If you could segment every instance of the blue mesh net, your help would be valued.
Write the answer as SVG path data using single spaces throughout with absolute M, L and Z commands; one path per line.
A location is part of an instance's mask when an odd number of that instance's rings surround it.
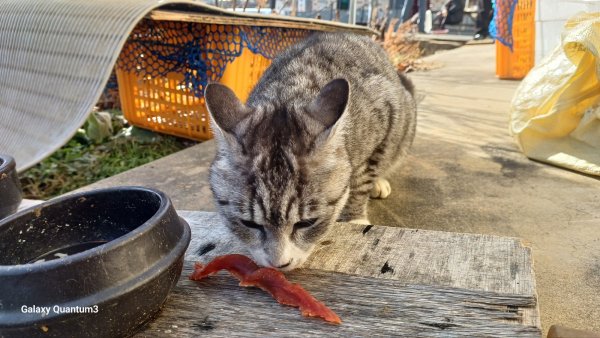
M 305 38 L 311 32 L 307 30 L 264 27 L 225 25 L 218 25 L 184 22 L 143 20 L 134 30 L 123 49 L 117 65 L 121 69 L 128 71 L 134 71 L 141 77 L 154 77 L 163 76 L 172 72 L 183 74 L 185 87 L 190 89 L 196 96 L 201 97 L 204 89 L 209 82 L 219 80 L 228 64 L 241 54 L 244 48 L 270 59 L 291 45 Z
M 490 24 L 489 31 L 492 38 L 497 40 L 512 50 L 513 46 L 513 37 L 512 32 L 514 12 L 518 2 L 518 0 L 493 0 L 493 6 L 494 10 L 493 19 Z

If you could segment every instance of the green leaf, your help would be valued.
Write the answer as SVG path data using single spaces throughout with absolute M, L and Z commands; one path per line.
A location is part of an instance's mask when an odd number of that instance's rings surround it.
M 99 112 L 93 111 L 88 118 L 85 128 L 87 136 L 92 143 L 99 144 L 109 137 L 113 135 L 113 128 L 112 123 L 111 114 L 107 112 Z
M 136 140 L 137 141 L 143 144 L 147 144 L 159 142 L 161 139 L 161 135 L 158 134 L 152 131 L 140 128 L 133 126 L 130 130 L 130 136 Z

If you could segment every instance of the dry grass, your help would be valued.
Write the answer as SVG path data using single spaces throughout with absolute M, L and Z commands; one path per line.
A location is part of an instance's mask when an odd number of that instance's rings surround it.
M 394 32 L 394 28 L 398 24 L 398 19 L 393 19 L 390 23 L 389 27 L 384 36 L 383 46 L 387 53 L 389 58 L 393 64 L 399 71 L 408 72 L 416 70 L 428 70 L 436 67 L 436 65 L 425 62 L 421 59 L 423 52 L 421 48 L 420 43 L 416 38 L 416 34 L 417 30 L 416 26 L 408 21 L 398 25 L 398 27 Z

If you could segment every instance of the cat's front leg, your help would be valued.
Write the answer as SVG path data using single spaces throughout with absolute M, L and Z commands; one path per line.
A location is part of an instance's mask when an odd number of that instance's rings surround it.
M 367 225 L 371 225 L 371 223 L 368 219 L 364 218 L 365 219 L 357 219 L 349 220 L 348 223 L 360 224 Z
M 389 181 L 383 178 L 379 177 L 375 179 L 373 183 L 373 187 L 370 193 L 370 197 L 372 198 L 385 199 L 391 194 L 391 187 Z
M 341 221 L 358 224 L 373 224 L 368 220 L 367 213 L 367 208 L 369 197 L 372 198 L 385 199 L 390 195 L 391 191 L 390 182 L 383 178 L 377 177 L 373 179 L 368 179 L 359 186 L 355 186 L 354 189 L 351 189 L 349 198 L 341 214 L 339 221 Z
M 349 197 L 344 208 L 343 209 L 338 220 L 339 221 L 360 224 L 371 224 L 367 217 L 367 206 L 372 189 L 373 181 L 369 180 L 358 186 L 354 186 L 350 191 Z

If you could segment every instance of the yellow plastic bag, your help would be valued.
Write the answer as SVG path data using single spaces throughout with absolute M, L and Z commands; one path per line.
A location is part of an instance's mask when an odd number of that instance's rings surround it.
M 510 130 L 515 137 L 523 152 L 530 158 L 590 174 L 600 176 L 600 110 L 598 106 L 600 99 L 600 13 L 582 13 L 570 19 L 565 25 L 561 45 L 532 69 L 519 86 L 511 104 L 511 113 Z

